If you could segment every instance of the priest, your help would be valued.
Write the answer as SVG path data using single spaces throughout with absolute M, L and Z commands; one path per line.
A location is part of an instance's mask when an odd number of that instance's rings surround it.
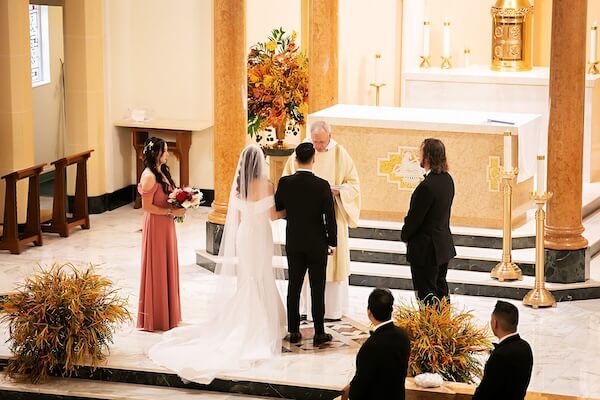
M 348 228 L 357 226 L 360 210 L 360 194 L 359 177 L 354 162 L 344 147 L 331 138 L 331 131 L 329 125 L 323 121 L 317 121 L 312 124 L 310 130 L 310 137 L 306 140 L 312 142 L 316 151 L 316 158 L 313 170 L 317 176 L 326 180 L 330 183 L 335 205 L 338 244 L 335 253 L 329 257 L 326 274 L 327 278 L 325 297 L 325 320 L 339 320 L 347 310 L 348 304 L 348 278 L 350 274 L 350 257 Z M 294 174 L 297 168 L 294 154 L 288 159 L 283 172 L 284 176 Z M 307 311 L 311 308 L 308 302 L 309 297 L 306 291 L 307 281 L 302 295 Z

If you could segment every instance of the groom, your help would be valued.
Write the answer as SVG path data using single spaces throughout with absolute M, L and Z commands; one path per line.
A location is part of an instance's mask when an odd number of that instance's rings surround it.
M 329 183 L 313 174 L 312 169 L 315 159 L 315 151 L 313 143 L 300 143 L 295 150 L 298 166 L 297 172 L 293 175 L 281 177 L 275 196 L 276 211 L 286 210 L 287 219 L 286 238 L 286 251 L 288 263 L 289 282 L 287 300 L 287 308 L 289 339 L 291 343 L 298 343 L 302 338 L 299 328 L 300 324 L 299 304 L 301 291 L 305 275 L 308 269 L 311 291 L 312 311 L 315 333 L 312 344 L 316 346 L 332 340 L 332 336 L 324 332 L 325 291 L 327 256 L 334 253 L 337 242 L 337 229 L 334 210 L 334 203 Z

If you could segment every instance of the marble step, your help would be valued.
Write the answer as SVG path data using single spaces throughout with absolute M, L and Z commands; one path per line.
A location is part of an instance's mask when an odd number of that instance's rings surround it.
M 498 249 L 502 249 L 502 235 L 501 231 L 485 230 L 478 231 L 476 228 L 472 229 L 461 229 L 461 227 L 451 227 L 453 239 L 456 246 L 463 246 Z M 361 221 L 361 224 L 356 228 L 349 229 L 349 238 L 386 240 L 389 241 L 400 241 L 401 230 L 402 224 L 398 224 L 392 228 L 377 227 L 379 224 L 372 221 Z M 520 235 L 516 235 L 513 231 L 512 244 L 513 249 L 519 249 L 535 247 L 535 233 L 524 232 Z
M 470 271 L 449 269 L 447 277 L 450 293 L 456 294 L 517 299 L 521 300 L 534 285 L 534 276 L 524 276 L 522 280 L 501 282 L 491 278 L 489 272 Z M 354 286 L 383 287 L 405 290 L 413 290 L 410 267 L 405 265 L 351 261 L 349 283 Z M 553 293 L 557 301 L 568 301 L 600 298 L 600 281 L 591 279 L 585 282 L 565 284 L 557 283 L 546 283 L 546 288 Z M 196 259 L 198 265 L 213 272 L 218 258 L 203 251 L 198 251 Z M 287 272 L 287 259 L 283 256 L 275 256 L 274 261 L 275 268 L 280 268 Z
M 450 293 L 455 294 L 505 298 L 520 300 L 534 287 L 535 278 L 531 276 L 524 276 L 522 280 L 501 282 L 491 278 L 489 273 L 457 270 L 449 270 L 447 278 Z M 413 290 L 410 267 L 406 266 L 352 262 L 351 266 L 350 285 L 376 287 L 380 286 L 396 289 Z M 568 301 L 600 298 L 600 281 L 589 280 L 585 282 L 568 284 L 546 283 L 545 287 L 552 292 L 557 301 Z
M 502 230 L 475 228 L 453 226 L 451 229 L 455 245 L 458 246 L 497 249 L 502 249 Z M 349 230 L 350 238 L 383 240 L 399 242 L 403 223 L 393 223 L 381 221 L 375 221 L 361 220 L 358 227 Z M 600 251 L 600 209 L 596 209 L 586 215 L 582 222 L 585 229 L 584 235 L 590 243 L 590 249 L 593 255 Z M 530 219 L 525 225 L 517 229 L 512 232 L 512 248 L 515 250 L 535 247 L 535 229 L 534 220 Z
M 184 383 L 176 374 L 163 370 L 98 367 L 93 371 L 88 367 L 81 367 L 76 375 L 69 378 L 50 378 L 47 383 L 35 385 L 28 383 L 15 382 L 7 378 L 3 372 L 0 373 L 0 399 L 45 399 L 55 399 L 66 400 L 86 398 L 91 399 L 156 399 L 185 400 L 189 398 L 213 400 L 280 399 L 301 400 L 332 400 L 339 396 L 339 390 L 319 387 L 310 383 L 300 386 L 278 382 L 258 381 L 246 381 L 237 377 L 226 379 L 216 379 L 208 385 L 193 383 Z M 7 356 L 0 355 L 0 364 L 6 365 Z M 36 393 L 38 397 L 31 396 Z
M 410 265 L 406 259 L 406 244 L 401 242 L 395 242 L 384 240 L 361 239 L 351 238 L 349 242 L 350 247 L 351 261 L 403 265 Z M 502 249 L 456 246 L 457 256 L 449 262 L 449 269 L 466 270 L 484 272 L 490 272 L 494 267 L 502 258 Z M 517 249 L 512 251 L 513 262 L 517 263 L 525 275 L 534 275 L 535 257 L 535 248 L 525 248 L 523 249 Z
M 210 392 L 192 389 L 166 387 L 144 384 L 113 382 L 94 380 L 70 378 L 51 378 L 42 384 L 20 383 L 7 378 L 4 373 L 0 373 L 0 399 L 5 400 L 21 400 L 25 399 L 40 400 L 69 400 L 74 399 L 120 400 L 124 399 L 133 400 L 154 400 L 158 399 L 181 400 L 248 400 L 273 399 L 276 397 L 263 397 L 239 394 Z

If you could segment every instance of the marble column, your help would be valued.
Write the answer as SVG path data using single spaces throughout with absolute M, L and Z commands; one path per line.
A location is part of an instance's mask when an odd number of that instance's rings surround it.
M 64 13 L 65 90 L 66 128 L 65 148 L 68 155 L 94 148 L 94 152 L 88 162 L 88 192 L 91 212 L 103 212 L 107 209 L 103 201 L 107 191 L 106 176 L 106 139 L 105 116 L 104 75 L 104 0 L 65 0 Z M 68 171 L 68 194 L 74 193 L 75 178 L 74 171 Z
M 214 2 L 213 16 L 214 22 L 214 139 L 214 167 L 215 199 L 212 205 L 214 211 L 208 216 L 206 246 L 207 252 L 217 255 L 223 226 L 225 222 L 230 191 L 239 156 L 246 142 L 247 122 L 247 83 L 245 30 L 246 0 L 221 0 Z
M 550 118 L 548 132 L 548 190 L 554 194 L 547 204 L 547 213 L 545 237 L 547 281 L 556 282 L 569 282 L 584 281 L 588 276 L 589 263 L 586 263 L 587 240 L 581 235 L 584 230 L 581 217 L 582 197 L 583 139 L 586 48 L 586 28 L 587 0 L 554 0 L 552 6 L 552 23 L 549 96 L 550 100 Z
M 338 0 L 310 0 L 308 14 L 309 36 L 308 50 L 309 70 L 309 95 L 308 108 L 310 113 L 335 105 L 338 101 Z
M 550 62 L 550 43 L 552 16 L 552 0 L 536 0 L 532 2 L 534 6 L 533 25 L 533 66 L 548 67 Z
M 0 159 L 0 177 L 16 170 L 34 165 L 33 122 L 33 113 L 30 48 L 29 25 L 29 0 L 0 0 L 0 148 L 2 152 Z M 24 222 L 26 213 L 27 195 L 27 181 L 21 181 L 18 187 L 19 221 Z M 0 222 L 3 217 L 4 207 L 4 179 L 0 183 Z

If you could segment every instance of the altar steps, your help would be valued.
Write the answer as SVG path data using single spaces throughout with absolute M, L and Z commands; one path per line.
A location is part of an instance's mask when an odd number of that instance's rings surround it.
M 201 390 L 159 386 L 160 385 L 115 382 L 95 380 L 68 378 L 51 378 L 42 384 L 20 383 L 15 382 L 6 377 L 5 373 L 0 373 L 0 399 L 5 400 L 79 400 L 83 399 L 90 400 L 154 400 L 158 399 L 181 400 L 260 400 L 275 399 L 275 397 L 264 397 L 240 394 L 212 392 Z
M 456 246 L 457 256 L 449 262 L 448 280 L 450 292 L 458 294 L 508 298 L 520 300 L 534 286 L 535 263 L 535 221 L 530 213 L 528 222 L 512 232 L 513 244 L 512 259 L 523 271 L 523 280 L 511 282 L 500 282 L 490 278 L 490 272 L 502 258 L 502 231 L 498 229 L 488 229 L 461 227 L 451 227 Z M 406 258 L 406 244 L 400 241 L 402 224 L 385 221 L 375 221 L 361 220 L 358 228 L 351 229 L 349 242 L 351 262 L 350 269 L 350 285 L 371 287 L 382 286 L 396 289 L 413 290 L 409 264 Z M 589 196 L 586 200 L 582 211 L 585 230 L 584 235 L 588 240 L 589 246 L 588 252 L 593 260 L 590 270 L 594 268 L 600 269 L 600 196 Z M 564 301 L 600 298 L 600 271 L 592 271 L 592 279 L 581 283 L 562 284 L 548 283 L 546 287 L 553 292 L 558 301 Z M 213 269 L 217 258 L 202 251 L 197 253 L 197 264 L 209 269 Z M 279 220 L 275 226 L 282 255 L 285 255 L 283 243 L 285 234 L 285 222 Z M 285 257 L 280 257 L 276 262 L 280 268 L 287 268 Z

